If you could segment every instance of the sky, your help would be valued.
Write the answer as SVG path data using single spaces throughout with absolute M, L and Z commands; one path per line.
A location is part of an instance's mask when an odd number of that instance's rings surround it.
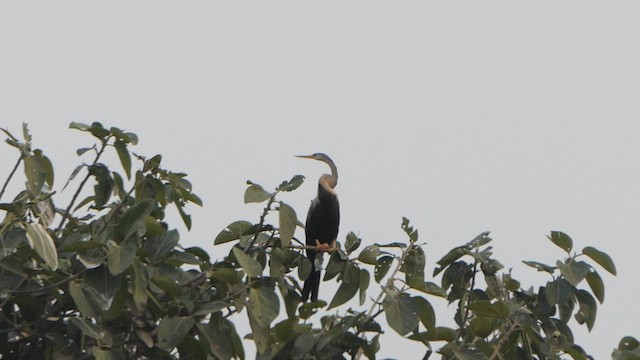
M 628 1 L 603 3 L 587 1 L 541 2 L 302 2 L 109 2 L 60 1 L 33 3 L 16 2 L 0 4 L 0 126 L 19 135 L 22 122 L 28 122 L 36 143 L 53 161 L 57 178 L 54 190 L 59 191 L 78 161 L 74 149 L 92 144 L 89 136 L 67 128 L 71 121 L 104 123 L 137 133 L 141 139 L 134 152 L 150 156 L 162 153 L 164 167 L 187 172 L 205 207 L 192 207 L 193 230 L 180 229 L 182 244 L 201 247 L 220 260 L 229 250 L 212 246 L 214 237 L 228 224 L 239 219 L 258 221 L 260 206 L 242 204 L 246 179 L 270 188 L 298 173 L 308 178 L 299 191 L 283 196 L 303 220 L 319 176 L 329 170 L 321 163 L 297 159 L 293 155 L 325 152 L 334 159 L 340 172 L 341 237 L 354 230 L 366 244 L 405 240 L 400 225 L 402 216 L 410 218 L 426 245 L 428 270 L 449 250 L 490 229 L 496 256 L 524 284 L 539 286 L 550 280 L 521 263 L 521 259 L 553 263 L 564 254 L 544 237 L 552 230 L 561 230 L 573 237 L 576 249 L 591 245 L 608 253 L 618 265 L 617 278 L 599 269 L 606 284 L 606 296 L 592 333 L 572 321 L 577 340 L 597 359 L 607 358 L 623 335 L 640 336 L 638 329 L 640 201 L 640 24 L 637 20 L 640 3 Z M 425 348 L 387 332 L 383 338 L 380 356 L 410 360 Z M 17 156 L 7 145 L 0 153 L 0 168 L 9 171 Z M 453 315 L 453 308 L 434 298 L 439 317 L 445 322 Z M 72 196 L 68 189 L 59 195 L 63 202 Z

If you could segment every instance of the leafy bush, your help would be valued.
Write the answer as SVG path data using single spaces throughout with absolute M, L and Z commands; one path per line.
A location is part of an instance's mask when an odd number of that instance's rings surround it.
M 204 248 L 180 246 L 180 234 L 165 221 L 165 213 L 175 207 L 188 229 L 192 222 L 185 209 L 188 203 L 203 205 L 184 174 L 161 168 L 161 155 L 146 158 L 129 152 L 139 139 L 135 134 L 97 124 L 72 123 L 70 127 L 90 134 L 98 141 L 92 146 L 76 150 L 79 156 L 93 155 L 93 161 L 75 168 L 65 188 L 83 174 L 70 203 L 63 209 L 54 207 L 54 167 L 40 149 L 32 149 L 31 138 L 25 124 L 23 142 L 5 130 L 8 144 L 20 150 L 18 158 L 0 193 L 0 198 L 22 164 L 27 186 L 10 202 L 0 204 L 5 216 L 0 226 L 0 353 L 3 358 L 40 359 L 145 359 L 245 359 L 244 347 L 232 320 L 246 313 L 259 359 L 303 359 L 375 358 L 380 346 L 379 339 L 385 331 L 378 320 L 383 313 L 387 324 L 398 334 L 425 345 L 425 359 L 435 350 L 445 359 L 557 359 L 567 355 L 575 359 L 587 359 L 587 352 L 573 340 L 573 320 L 591 330 L 595 323 L 598 303 L 604 302 L 604 285 L 598 269 L 616 275 L 615 265 L 606 253 L 588 246 L 577 252 L 569 235 L 554 230 L 547 237 L 565 253 L 554 265 L 529 260 L 523 263 L 550 276 L 544 287 L 524 287 L 493 257 L 489 234 L 484 232 L 466 244 L 454 248 L 438 261 L 432 277 L 440 277 L 439 284 L 426 278 L 424 245 L 406 218 L 401 222 L 407 241 L 361 247 L 363 241 L 351 232 L 329 257 L 323 280 L 340 283 L 330 302 L 300 303 L 301 282 L 312 270 L 302 242 L 295 238 L 295 229 L 301 225 L 293 208 L 277 198 L 280 193 L 294 191 L 305 179 L 298 174 L 269 192 L 256 183 L 248 182 L 244 203 L 264 203 L 264 209 L 257 222 L 235 221 L 220 232 L 213 243 L 233 245 L 223 260 L 212 260 Z M 454 328 L 438 326 L 431 302 L 434 296 L 455 304 Z M 640 359 L 638 340 L 626 336 L 612 355 L 616 359 Z M 101 162 L 104 152 L 116 151 L 124 173 L 116 171 Z M 267 223 L 268 213 L 277 214 L 278 224 Z M 92 193 L 80 200 L 86 186 L 92 185 Z

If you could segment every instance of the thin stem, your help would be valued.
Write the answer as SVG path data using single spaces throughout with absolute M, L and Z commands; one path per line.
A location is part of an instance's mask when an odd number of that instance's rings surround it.
M 73 206 L 84 186 L 91 176 L 88 172 L 87 174 L 81 183 L 68 206 L 58 227 L 56 230 L 56 233 L 60 231 L 69 217 Z M 107 146 L 108 138 L 102 141 L 102 146 L 98 153 L 97 153 L 92 165 L 95 165 L 103 153 Z
M 519 325 L 517 319 L 512 324 L 508 330 L 499 340 L 492 354 L 489 358 L 489 360 L 494 360 L 499 355 L 500 349 L 508 339 L 511 334 L 517 327 Z
M 11 172 L 5 182 L 1 190 L 0 191 L 0 199 L 1 199 L 8 185 L 8 184 L 14 175 L 18 168 L 24 156 L 21 154 Z
M 275 196 L 277 195 L 277 190 L 271 197 L 263 211 L 262 215 L 261 215 L 259 223 L 253 238 L 251 242 L 247 247 L 244 252 L 248 252 L 254 245 L 257 240 L 257 238 L 263 227 L 266 216 L 271 208 L 271 206 L 275 200 Z
M 228 301 L 234 298 L 242 293 L 248 289 L 253 285 L 258 282 L 257 280 L 253 280 L 248 283 L 243 287 L 237 291 L 231 294 L 230 294 L 221 300 L 224 302 Z
M 374 315 L 375 308 L 380 304 L 385 293 L 385 289 L 393 286 L 395 277 L 399 271 L 407 256 L 410 250 L 415 246 L 412 241 L 409 246 L 404 250 L 396 266 L 387 281 L 387 285 L 383 287 L 366 314 L 369 322 L 384 311 L 381 309 Z M 361 347 L 355 357 L 358 360 L 363 356 L 363 351 Z M 360 335 L 359 331 L 356 335 Z
M 464 315 L 461 320 L 463 325 L 458 333 L 457 339 L 460 339 L 464 334 L 466 326 L 465 325 L 469 316 L 469 306 L 471 302 L 471 298 L 470 295 L 475 287 L 475 283 L 477 271 L 478 260 L 476 259 L 474 262 L 471 281 L 469 291 L 466 291 L 464 295 L 464 302 L 461 298 L 461 305 L 464 304 L 465 308 Z
M 99 234 L 107 228 L 109 224 L 113 219 L 118 212 L 124 205 L 129 196 L 133 193 L 138 184 L 138 181 L 136 180 L 132 187 L 127 193 L 125 197 L 111 212 L 112 215 L 109 218 L 104 224 L 97 232 L 97 234 Z
M 32 293 L 34 293 L 46 291 L 51 289 L 56 288 L 77 278 L 86 272 L 86 268 L 73 275 L 60 281 L 50 285 L 43 287 L 36 288 L 32 289 L 18 290 L 12 291 L 13 294 Z

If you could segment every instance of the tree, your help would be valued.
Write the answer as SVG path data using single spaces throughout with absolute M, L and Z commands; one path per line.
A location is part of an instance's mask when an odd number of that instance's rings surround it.
M 280 193 L 293 191 L 305 181 L 299 174 L 269 191 L 256 183 L 248 182 L 244 203 L 264 203 L 264 209 L 257 222 L 236 221 L 220 231 L 213 244 L 229 243 L 233 248 L 223 260 L 212 260 L 204 248 L 180 246 L 180 234 L 165 221 L 165 213 L 175 207 L 188 229 L 192 223 L 184 208 L 189 204 L 203 205 L 185 175 L 162 168 L 160 154 L 149 158 L 133 154 L 129 149 L 139 141 L 135 134 L 113 127 L 72 123 L 69 127 L 90 134 L 98 141 L 92 146 L 76 150 L 79 156 L 94 155 L 91 163 L 78 165 L 65 186 L 75 183 L 77 175 L 84 174 L 69 204 L 63 209 L 54 207 L 54 167 L 40 149 L 32 149 L 32 140 L 25 124 L 22 142 L 5 129 L 8 144 L 19 150 L 18 159 L 0 192 L 0 198 L 22 164 L 27 186 L 10 202 L 0 204 L 5 216 L 0 226 L 0 353 L 3 358 L 40 359 L 132 359 L 245 359 L 244 347 L 232 320 L 247 316 L 252 331 L 246 337 L 255 342 L 259 359 L 303 359 L 375 358 L 384 331 L 378 320 L 383 313 L 389 326 L 408 340 L 425 344 L 425 359 L 435 350 L 445 359 L 556 359 L 569 356 L 575 359 L 588 359 L 587 351 L 575 343 L 570 326 L 594 327 L 598 302 L 604 302 L 604 284 L 598 269 L 616 274 L 615 264 L 606 253 L 588 246 L 576 252 L 572 239 L 561 231 L 552 231 L 547 237 L 565 253 L 553 266 L 530 260 L 523 263 L 550 276 L 547 283 L 536 288 L 523 286 L 492 256 L 489 233 L 482 233 L 464 245 L 454 248 L 437 262 L 432 278 L 439 277 L 439 285 L 425 276 L 425 247 L 407 218 L 401 222 L 407 241 L 361 247 L 362 240 L 350 232 L 337 251 L 330 255 L 323 281 L 338 281 L 339 287 L 330 302 L 300 303 L 300 285 L 312 268 L 304 253 L 305 246 L 294 236 L 299 223 L 295 210 L 277 197 Z M 438 326 L 431 302 L 437 296 L 455 305 L 455 328 Z M 636 339 L 626 336 L 612 355 L 616 359 L 640 359 L 640 347 Z M 104 152 L 116 150 L 124 175 L 101 162 Z M 93 185 L 92 193 L 80 200 L 87 185 Z M 268 223 L 273 213 L 278 223 Z

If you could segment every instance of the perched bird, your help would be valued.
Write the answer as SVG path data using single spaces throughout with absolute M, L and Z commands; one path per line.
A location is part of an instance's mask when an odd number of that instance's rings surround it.
M 320 280 L 320 267 L 322 252 L 330 252 L 335 250 L 340 218 L 339 202 L 335 190 L 338 180 L 338 174 L 337 169 L 333 161 L 325 153 L 315 153 L 315 154 L 304 156 L 297 156 L 301 158 L 314 159 L 326 163 L 331 168 L 331 174 L 323 174 L 319 179 L 317 196 L 312 202 L 307 216 L 305 228 L 306 245 L 311 246 L 315 246 L 315 249 L 306 249 L 307 255 L 312 264 L 312 270 L 310 275 L 305 281 L 302 293 L 303 302 L 306 302 L 310 297 L 312 302 L 318 300 L 318 295 Z

